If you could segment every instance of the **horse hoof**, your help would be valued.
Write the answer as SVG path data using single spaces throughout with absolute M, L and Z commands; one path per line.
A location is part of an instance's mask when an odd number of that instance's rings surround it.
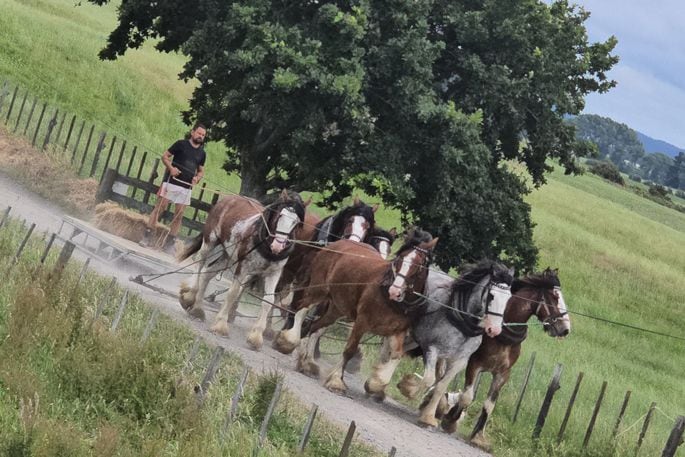
M 334 393 L 341 396 L 345 396 L 347 390 L 343 383 L 343 385 L 342 386 L 338 385 L 331 385 L 327 384 L 326 386 L 325 384 L 326 389 L 333 393 Z
M 359 352 L 357 352 L 348 362 L 345 368 L 345 372 L 352 374 L 360 373 L 361 367 L 362 358 Z
M 457 422 L 453 420 L 448 419 L 447 417 L 443 417 L 442 421 L 441 422 L 441 426 L 442 430 L 446 433 L 451 434 L 455 433 L 457 430 Z
M 406 397 L 410 399 L 414 399 L 417 395 L 419 391 L 419 384 L 414 374 L 406 374 L 398 384 L 397 386 L 401 393 Z
M 263 338 L 269 340 L 273 340 L 276 335 L 276 332 L 271 328 L 267 328 L 263 333 Z
M 370 384 L 370 380 L 367 380 L 364 385 L 364 387 L 367 397 L 369 397 L 376 402 L 381 403 L 385 400 L 386 395 L 384 389 L 379 389 L 381 390 L 371 388 Z
M 198 319 L 202 321 L 205 321 L 205 313 L 203 309 L 198 307 L 193 306 L 189 309 L 187 309 L 188 314 L 192 317 L 196 319 Z
M 301 357 L 297 359 L 296 371 L 297 371 L 307 376 L 315 379 L 319 379 L 320 375 L 320 370 L 319 366 L 315 362 L 307 358 Z
M 262 348 L 263 342 L 262 331 L 258 330 L 251 330 L 249 336 L 248 334 L 247 342 L 251 349 L 258 351 Z
M 289 341 L 285 331 L 279 331 L 275 339 L 273 340 L 272 347 L 278 351 L 284 354 L 291 354 L 299 345 L 299 341 L 296 343 Z
M 210 331 L 216 334 L 223 336 L 228 336 L 229 334 L 229 328 L 227 323 L 225 322 L 216 322 L 210 327 Z
M 437 431 L 438 427 L 438 423 L 436 419 L 434 417 L 428 418 L 424 417 L 420 417 L 417 422 L 419 426 L 426 429 L 430 431 Z
M 491 450 L 491 446 L 490 442 L 486 439 L 482 433 L 478 433 L 473 437 L 469 440 L 469 443 L 483 450 L 488 452 Z

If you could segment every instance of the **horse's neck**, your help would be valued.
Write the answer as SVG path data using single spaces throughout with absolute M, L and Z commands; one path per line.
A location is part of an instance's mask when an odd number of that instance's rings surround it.
M 519 289 L 508 302 L 505 310 L 503 319 L 505 323 L 524 323 L 528 321 L 533 314 L 533 306 L 532 306 L 535 294 L 529 295 L 521 292 L 532 289 Z
M 485 305 L 484 301 L 487 300 L 485 289 L 488 285 L 490 280 L 490 276 L 486 275 L 474 286 L 469 295 L 465 308 L 467 312 L 482 315 L 485 311 Z
M 429 297 L 427 305 L 427 312 L 431 312 L 436 311 L 440 308 L 447 305 L 449 300 L 451 288 L 455 280 L 446 273 L 442 271 L 433 269 L 429 269 L 428 278 L 427 276 L 424 294 Z

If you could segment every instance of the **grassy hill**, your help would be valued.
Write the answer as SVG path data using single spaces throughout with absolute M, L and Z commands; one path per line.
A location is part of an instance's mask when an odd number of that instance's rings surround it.
M 572 335 L 564 341 L 553 341 L 534 325 L 524 354 L 498 404 L 489 432 L 495 443 L 495 455 L 581 455 L 581 444 L 602 381 L 608 381 L 607 393 L 587 455 L 621 454 L 633 449 L 649 404 L 655 400 L 659 408 L 652 421 L 641 455 L 658 455 L 676 416 L 685 413 L 685 341 L 643 332 L 574 314 Z M 685 215 L 654 203 L 590 175 L 570 178 L 557 171 L 550 176 L 549 183 L 527 197 L 533 209 L 536 242 L 541 252 L 540 267 L 559 267 L 565 298 L 572 312 L 577 312 L 685 338 Z M 95 57 L 115 23 L 115 7 L 74 6 L 74 0 L 0 0 L 0 82 L 6 78 L 31 90 L 35 94 L 87 119 L 102 121 L 118 133 L 159 153 L 186 131 L 178 112 L 185 108 L 193 87 L 175 79 L 183 64 L 183 56 L 159 54 L 148 45 L 114 62 L 101 62 Z M 531 447 L 530 434 L 553 367 L 558 362 L 564 365 L 561 387 L 543 433 L 543 447 Z M 537 351 L 537 365 L 520 419 L 514 426 L 509 421 L 528 357 L 533 351 Z M 580 370 L 586 374 L 566 433 L 567 439 L 558 447 L 552 446 L 577 374 Z M 220 145 L 209 147 L 208 180 L 222 188 L 237 189 L 236 177 L 228 177 L 219 169 L 225 153 Z M 607 441 L 626 389 L 633 392 L 617 444 L 599 445 L 599 441 Z M 398 213 L 384 211 L 379 220 L 385 226 L 397 225 Z

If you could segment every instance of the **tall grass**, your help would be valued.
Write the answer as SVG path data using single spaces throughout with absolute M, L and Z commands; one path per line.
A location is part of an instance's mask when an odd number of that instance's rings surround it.
M 144 455 L 167 456 L 250 456 L 256 447 L 256 435 L 278 375 L 251 376 L 237 416 L 223 438 L 221 433 L 231 397 L 243 368 L 239 359 L 233 355 L 226 356 L 201 408 L 196 399 L 193 387 L 200 381 L 211 350 L 205 346 L 189 370 L 181 371 L 193 337 L 190 330 L 168 318 L 159 319 L 150 339 L 143 345 L 140 338 L 152 311 L 137 297 L 131 296 L 122 323 L 115 334 L 109 328 L 122 292 L 117 288 L 100 319 L 94 320 L 94 310 L 110 281 L 89 273 L 81 284 L 77 284 L 79 265 L 70 265 L 60 278 L 51 271 L 56 255 L 51 256 L 42 268 L 37 261 L 45 242 L 37 236 L 31 240 L 17 265 L 10 269 L 9 260 L 26 231 L 16 221 L 0 229 L 0 270 L 5 274 L 0 289 L 0 442 L 0 456 L 133 456 Z M 286 393 L 275 414 L 265 444 L 258 454 L 264 456 L 287 456 L 293 454 L 307 413 L 306 408 Z M 344 432 L 319 419 L 305 456 L 338 456 Z M 356 444 L 351 453 L 356 456 L 379 455 L 367 447 Z

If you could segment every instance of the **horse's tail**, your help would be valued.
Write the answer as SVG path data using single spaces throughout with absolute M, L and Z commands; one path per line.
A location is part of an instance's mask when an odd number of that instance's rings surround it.
M 181 261 L 186 259 L 195 253 L 200 250 L 203 242 L 203 237 L 202 233 L 198 234 L 190 243 L 185 245 L 181 251 L 177 256 L 177 261 Z

